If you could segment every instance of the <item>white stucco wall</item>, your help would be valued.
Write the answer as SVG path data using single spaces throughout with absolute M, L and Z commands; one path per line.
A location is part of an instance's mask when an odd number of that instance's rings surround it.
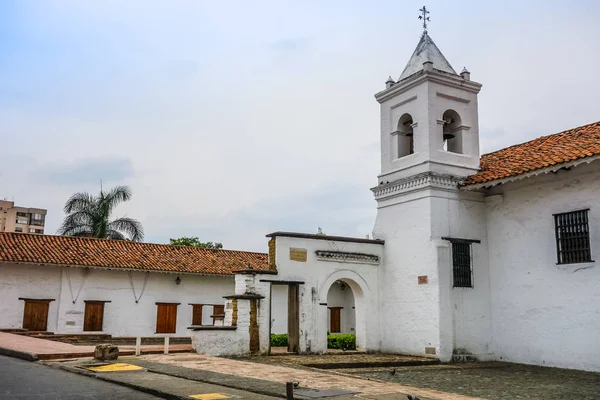
M 472 265 L 472 288 L 453 287 L 452 276 L 452 262 L 451 243 L 444 241 L 439 243 L 438 262 L 440 276 L 444 275 L 443 284 L 440 280 L 440 290 L 441 340 L 449 342 L 453 352 L 475 355 L 478 360 L 488 360 L 493 358 L 491 347 L 492 333 L 490 314 L 490 282 L 488 262 L 488 249 L 485 202 L 482 195 L 475 193 L 459 193 L 455 191 L 437 195 L 431 199 L 432 227 L 432 237 L 438 238 L 445 237 L 481 241 L 471 245 Z
M 490 247 L 491 315 L 493 324 L 494 350 L 499 360 L 600 371 L 600 268 L 598 264 L 600 256 L 600 166 L 593 163 L 565 171 L 506 185 L 495 190 L 499 195 L 487 198 L 488 236 Z M 588 264 L 557 265 L 555 235 L 553 214 L 577 210 L 589 208 L 589 217 L 592 257 L 597 262 Z
M 24 302 L 18 298 L 47 299 L 55 299 L 55 301 L 50 302 L 49 309 L 47 330 L 51 331 L 55 329 L 57 324 L 57 311 L 60 303 L 61 277 L 61 272 L 60 268 L 50 268 L 33 266 L 25 267 L 18 265 L 0 263 L 0 328 L 22 328 L 24 307 Z
M 191 326 L 192 306 L 188 303 L 203 304 L 224 304 L 223 296 L 232 294 L 234 287 L 234 276 L 222 276 L 180 275 L 181 280 L 180 286 L 175 283 L 176 274 L 150 273 L 145 291 L 136 305 L 128 274 L 124 271 L 76 268 L 71 268 L 68 275 L 65 268 L 2 264 L 0 268 L 0 294 L 1 328 L 22 327 L 23 301 L 18 302 L 18 297 L 47 298 L 56 298 L 56 301 L 50 303 L 48 330 L 58 333 L 82 333 L 85 307 L 84 300 L 109 300 L 104 309 L 103 332 L 115 336 L 155 336 L 157 309 L 156 302 L 178 303 L 177 326 L 175 336 L 190 336 L 187 327 Z M 141 295 L 145 272 L 133 272 L 132 275 L 137 296 Z M 203 323 L 211 323 L 212 307 L 204 307 Z M 69 286 L 69 278 L 70 274 L 71 290 Z M 88 277 L 83 280 L 85 273 Z
M 287 325 L 288 290 L 287 286 L 283 285 L 273 285 L 271 289 L 271 321 L 272 319 L 271 333 L 278 334 L 283 334 L 287 333 L 288 326 Z
M 384 263 L 379 272 L 380 288 L 379 307 L 382 311 L 379 327 L 381 338 L 381 350 L 385 352 L 424 355 L 426 347 L 435 347 L 438 354 L 440 345 L 439 327 L 440 325 L 437 256 L 435 243 L 431 241 L 431 200 L 428 196 L 430 191 L 426 191 L 406 196 L 400 204 L 397 199 L 379 203 L 377 216 L 373 233 L 374 237 L 385 240 L 384 253 Z M 418 285 L 418 276 L 428 276 L 428 284 Z
M 342 280 L 347 283 L 354 294 L 356 319 L 355 324 L 358 346 L 369 351 L 379 351 L 379 286 L 378 277 L 380 265 L 318 260 L 315 251 L 320 250 L 350 252 L 377 255 L 381 258 L 383 254 L 383 246 L 379 244 L 342 242 L 338 241 L 283 237 L 276 237 L 276 262 L 279 273 L 271 279 L 287 281 L 301 281 L 305 283 L 300 286 L 300 352 L 325 352 L 327 347 L 326 339 L 328 323 L 327 295 L 332 284 L 337 280 Z M 307 249 L 307 262 L 294 261 L 290 259 L 290 248 Z

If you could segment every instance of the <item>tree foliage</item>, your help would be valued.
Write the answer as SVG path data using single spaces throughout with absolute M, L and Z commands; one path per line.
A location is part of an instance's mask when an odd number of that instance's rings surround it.
M 200 242 L 199 237 L 183 237 L 174 239 L 171 237 L 169 245 L 187 246 L 191 246 L 201 248 L 220 249 L 224 248 L 223 247 L 222 243 L 216 242 L 215 243 L 211 242 Z
M 117 205 L 131 199 L 132 193 L 128 186 L 118 186 L 108 191 L 100 190 L 99 195 L 95 196 L 85 192 L 74 193 L 64 206 L 64 211 L 67 215 L 57 233 L 66 236 L 90 237 L 121 240 L 143 241 L 144 236 L 143 228 L 139 221 L 126 217 L 111 220 L 111 215 Z

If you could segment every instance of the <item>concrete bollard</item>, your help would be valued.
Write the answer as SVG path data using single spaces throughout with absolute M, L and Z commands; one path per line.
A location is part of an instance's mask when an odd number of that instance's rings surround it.
M 170 339 L 167 335 L 164 339 L 164 354 L 169 354 L 169 339 Z
M 136 341 L 135 354 L 136 356 L 140 356 L 141 352 L 141 337 L 136 337 Z

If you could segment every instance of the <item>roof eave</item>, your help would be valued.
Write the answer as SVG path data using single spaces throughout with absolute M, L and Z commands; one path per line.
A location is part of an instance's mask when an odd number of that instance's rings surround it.
M 229 276 L 233 277 L 236 273 L 236 271 L 232 271 L 231 273 L 217 273 L 185 271 L 155 270 L 157 269 L 142 269 L 126 267 L 112 266 L 111 267 L 90 265 L 71 264 L 48 263 L 28 261 L 16 261 L 0 260 L 0 264 L 3 263 L 17 265 L 27 265 L 51 267 L 61 267 L 84 268 L 120 271 L 128 272 L 126 271 L 137 272 L 149 272 L 166 274 L 187 275 L 219 276 Z M 258 274 L 259 273 L 266 270 L 255 269 Z
M 461 190 L 470 191 L 490 188 L 499 185 L 524 179 L 557 171 L 561 169 L 574 167 L 585 163 L 588 164 L 596 160 L 600 159 L 600 154 L 595 154 L 597 155 L 590 156 L 567 162 L 562 163 L 547 167 L 534 170 L 526 173 L 480 183 L 478 183 L 461 186 Z

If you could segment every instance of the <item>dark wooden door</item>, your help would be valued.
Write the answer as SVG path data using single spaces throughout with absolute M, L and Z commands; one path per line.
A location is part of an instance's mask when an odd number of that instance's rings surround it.
M 176 333 L 177 309 L 178 303 L 157 303 L 157 316 L 156 333 Z
M 331 307 L 330 310 L 330 332 L 333 333 L 340 333 L 341 331 L 341 307 Z
M 102 331 L 103 327 L 104 302 L 96 301 L 86 301 L 85 303 L 84 326 L 83 331 Z
M 288 287 L 288 352 L 298 353 L 299 349 L 300 338 L 299 321 L 299 284 L 290 284 Z
M 24 306 L 23 329 L 26 329 L 30 331 L 47 331 L 47 325 L 49 306 L 50 300 L 25 300 Z
M 202 313 L 203 305 L 201 304 L 192 304 L 192 325 L 202 325 Z

